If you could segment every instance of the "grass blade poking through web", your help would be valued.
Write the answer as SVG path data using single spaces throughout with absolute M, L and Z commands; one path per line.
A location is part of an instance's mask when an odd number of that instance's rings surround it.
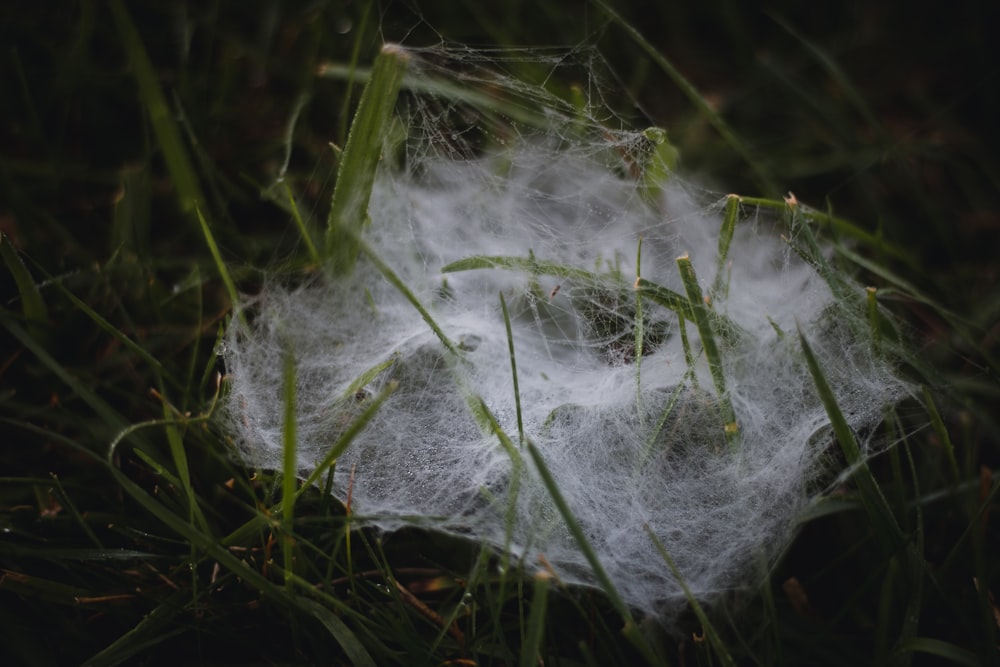
M 655 664 L 659 662 L 658 657 L 649 642 L 642 634 L 634 619 L 628 606 L 615 587 L 588 540 L 581 526 L 569 507 L 544 459 L 531 440 L 526 440 L 526 447 L 544 485 L 581 552 L 590 566 L 598 582 L 612 605 L 624 620 L 623 634 L 640 650 L 651 663 Z
M 283 399 L 284 403 L 283 436 L 282 489 L 282 553 L 286 587 L 291 591 L 293 570 L 293 548 L 292 527 L 294 519 L 294 509 L 296 494 L 297 448 L 296 391 L 296 364 L 294 356 L 290 350 L 285 350 L 283 364 Z
M 733 406 L 727 391 L 721 356 L 710 319 L 709 312 L 688 255 L 684 254 L 676 260 L 681 277 L 684 283 L 694 321 L 698 329 L 702 344 L 719 400 L 726 440 L 731 448 L 735 448 L 738 435 L 738 426 Z
M 862 502 L 879 537 L 890 552 L 894 551 L 904 543 L 905 538 L 892 512 L 875 479 L 862 456 L 861 449 L 852 429 L 845 418 L 806 337 L 799 327 L 798 333 L 802 350 L 816 390 L 825 408 L 836 438 L 839 443 L 849 466 L 855 469 L 854 478 L 858 485 Z
M 647 524 L 644 528 L 681 588 L 692 609 L 702 626 L 703 632 L 709 641 L 723 665 L 735 667 L 736 663 L 727 650 L 723 641 L 695 596 L 692 592 L 683 578 L 681 572 L 661 541 L 651 530 Z
M 398 45 L 386 44 L 374 64 L 371 76 L 364 90 L 352 124 L 341 160 L 326 231 L 326 258 L 330 269 L 336 274 L 350 273 L 359 252 L 358 242 L 365 219 L 378 165 L 396 101 L 409 58 L 407 52 Z
M 740 200 L 739 195 L 728 194 L 724 213 L 723 222 L 718 241 L 718 256 L 716 277 L 710 292 L 710 297 L 714 300 L 721 296 L 725 297 L 728 292 L 728 286 L 726 266 L 729 250 L 734 234 Z
M 524 439 L 524 434 L 522 412 L 519 391 L 516 361 L 512 330 L 508 308 L 504 297 L 501 292 L 499 296 L 506 329 L 511 366 L 515 404 L 516 413 L 518 428 L 519 442 L 523 447 Z
M 642 292 L 635 289 L 635 313 L 633 329 L 635 354 L 636 403 L 640 424 L 644 425 L 645 420 L 642 397 L 641 376 L 641 367 L 643 354 L 644 330 L 644 318 L 642 306 Z M 636 264 L 636 271 L 637 279 L 641 274 L 642 236 L 637 243 Z

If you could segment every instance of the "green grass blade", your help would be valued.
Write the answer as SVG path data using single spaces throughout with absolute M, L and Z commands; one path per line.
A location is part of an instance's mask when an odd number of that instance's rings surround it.
M 727 292 L 726 267 L 729 249 L 734 235 L 740 202 L 740 198 L 736 195 L 730 194 L 727 199 L 723 217 L 723 222 L 718 241 L 718 254 L 716 276 L 709 295 L 713 300 L 721 296 L 725 296 Z
M 205 200 L 198 183 L 198 178 L 172 113 L 162 92 L 158 78 L 144 46 L 141 37 L 122 0 L 111 0 L 109 6 L 138 86 L 140 99 L 145 108 L 173 183 L 181 210 L 193 220 L 196 206 Z
M 636 404 L 641 426 L 645 426 L 645 413 L 643 409 L 641 377 L 641 371 L 644 343 L 644 320 L 641 291 L 634 289 L 635 295 L 635 315 L 633 321 L 633 343 L 635 350 L 634 358 L 636 387 Z M 641 272 L 642 236 L 637 242 L 636 265 L 636 272 L 637 280 Z
M 953 664 L 971 667 L 976 667 L 983 664 L 977 655 L 952 643 L 937 639 L 925 637 L 916 637 L 908 642 L 897 647 L 895 653 L 896 657 L 903 657 L 913 653 L 921 653 L 942 658 Z
M 551 576 L 546 571 L 541 571 L 534 577 L 534 593 L 527 622 L 527 631 L 521 651 L 520 667 L 535 667 L 542 663 L 540 653 L 544 632 L 546 617 L 549 581 Z
M 507 336 L 512 376 L 519 441 L 523 445 L 525 440 L 517 371 L 515 352 L 512 330 L 508 308 L 504 297 L 501 292 L 499 295 Z
M 196 493 L 193 485 L 187 456 L 178 426 L 171 424 L 166 424 L 164 428 L 170 452 L 179 480 L 180 487 L 184 493 L 188 504 L 189 514 L 189 520 L 203 530 L 208 531 L 208 523 L 197 501 Z M 171 415 L 171 408 L 165 400 L 163 406 L 163 414 L 165 419 L 169 419 Z
M 282 398 L 284 405 L 282 443 L 283 458 L 282 465 L 282 548 L 286 587 L 291 591 L 292 583 L 294 541 L 291 533 L 294 522 L 294 514 L 298 465 L 297 448 L 296 384 L 297 378 L 295 357 L 290 350 L 284 352 L 283 369 L 283 394 Z
M 722 664 L 731 667 L 735 667 L 736 663 L 726 648 L 721 638 L 702 607 L 687 585 L 680 571 L 662 543 L 647 525 L 643 526 L 661 556 L 667 564 L 672 574 L 680 586 L 686 598 L 691 606 L 716 654 Z
M 104 331 L 120 342 L 124 347 L 137 355 L 154 370 L 159 376 L 171 379 L 160 361 L 101 315 L 58 281 L 52 281 L 59 291 L 64 295 L 81 311 Z
M 31 352 L 57 377 L 94 411 L 104 424 L 113 429 L 122 429 L 127 422 L 120 414 L 83 382 L 75 377 L 48 353 L 38 340 L 16 322 L 4 311 L 0 309 L 0 321 L 9 332 L 26 348 Z
M 35 282 L 20 256 L 6 234 L 0 231 L 0 254 L 12 275 L 15 281 L 21 300 L 22 311 L 29 331 L 36 337 L 44 336 L 44 327 L 48 322 L 48 314 L 47 309 Z
M 185 606 L 189 593 L 183 590 L 175 593 L 148 613 L 132 628 L 112 643 L 83 663 L 83 667 L 113 667 L 135 658 L 140 652 L 154 647 L 173 636 L 185 631 L 182 625 L 172 625 L 175 618 L 185 611 Z
M 388 384 L 386 388 L 371 400 L 365 408 L 349 425 L 330 449 L 322 461 L 318 463 L 313 471 L 300 486 L 296 495 L 300 495 L 324 476 L 328 470 L 344 452 L 353 440 L 364 428 L 370 422 L 386 399 L 394 392 L 398 385 L 394 380 Z
M 386 44 L 376 59 L 371 76 L 364 90 L 352 124 L 341 160 L 329 216 L 326 238 L 326 259 L 333 273 L 342 274 L 350 272 L 358 255 L 358 243 L 367 214 L 367 210 L 384 142 L 400 87 L 410 56 L 398 45 Z
M 389 266 L 369 247 L 357 238 L 356 242 L 361 250 L 383 275 L 414 307 L 449 352 L 456 356 L 461 356 L 458 346 L 450 340 L 434 319 L 409 288 Z
M 723 427 L 726 440 L 731 448 L 735 448 L 739 435 L 739 429 L 732 403 L 726 388 L 725 375 L 720 351 L 716 341 L 716 336 L 709 315 L 709 311 L 689 258 L 686 254 L 676 260 L 687 294 L 694 321 L 697 326 L 717 395 L 723 421 Z
M 634 283 L 634 289 L 642 295 L 659 304 L 683 316 L 688 319 L 693 319 L 689 301 L 682 295 L 669 289 L 649 281 L 639 276 Z
M 543 260 L 538 260 L 533 256 L 525 258 L 504 256 L 473 256 L 450 263 L 441 269 L 444 273 L 483 269 L 501 269 L 524 272 L 533 275 L 547 275 L 564 279 L 577 281 L 587 284 L 598 284 L 605 281 L 605 278 L 596 273 Z
M 923 403 L 931 421 L 931 425 L 945 451 L 948 463 L 949 471 L 952 477 L 952 484 L 957 486 L 961 482 L 961 477 L 953 443 L 929 389 L 925 385 L 922 389 Z
M 569 507 L 541 454 L 529 438 L 526 442 L 526 447 L 546 489 L 557 508 L 574 540 L 593 571 L 598 582 L 614 608 L 621 616 L 625 624 L 622 632 L 644 655 L 651 663 L 656 664 L 659 659 L 652 647 L 639 630 L 629 608 L 614 585 L 589 542 L 582 528 Z
M 861 449 L 852 429 L 845 419 L 834 394 L 803 332 L 798 328 L 799 337 L 802 350 L 815 387 L 827 413 L 836 438 L 848 463 L 854 470 L 854 478 L 858 485 L 862 502 L 879 537 L 892 553 L 902 546 L 905 540 L 899 525 L 867 464 L 862 457 Z
M 203 215 L 200 208 L 196 208 L 197 217 L 211 254 L 218 270 L 225 287 L 233 308 L 239 303 L 239 296 L 234 282 L 223 260 L 217 244 L 208 222 Z M 241 311 L 239 316 L 244 325 L 247 324 L 243 320 L 243 315 Z
M 358 638 L 344 622 L 332 611 L 326 607 L 314 601 L 299 597 L 295 604 L 316 618 L 337 642 L 343 650 L 351 664 L 357 667 L 376 667 L 376 663 Z
M 288 200 L 291 213 L 306 246 L 311 261 L 318 267 L 321 263 L 321 258 L 318 250 L 313 240 L 312 235 L 300 213 L 294 194 L 287 182 L 283 183 Z

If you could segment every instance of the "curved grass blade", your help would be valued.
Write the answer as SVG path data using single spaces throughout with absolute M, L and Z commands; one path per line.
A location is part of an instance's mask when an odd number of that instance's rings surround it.
M 376 663 L 355 634 L 332 610 L 314 601 L 299 597 L 296 605 L 316 618 L 338 643 L 352 664 L 356 667 L 376 667 Z
M 29 331 L 33 336 L 40 337 L 44 335 L 43 327 L 48 321 L 48 314 L 47 309 L 36 284 L 20 256 L 8 237 L 5 233 L 0 232 L 0 254 L 12 275 L 15 281 L 21 300 L 22 311 Z
M 530 257 L 490 256 L 480 255 L 466 258 L 450 263 L 441 269 L 444 273 L 483 269 L 503 269 L 528 273 L 535 275 L 545 275 L 592 284 L 599 284 L 607 280 L 599 274 L 584 270 Z

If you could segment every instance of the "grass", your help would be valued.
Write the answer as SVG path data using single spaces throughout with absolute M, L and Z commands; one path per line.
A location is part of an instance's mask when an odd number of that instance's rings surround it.
M 241 4 L 191 5 L 119 1 L 0 11 L 4 44 L 0 100 L 0 285 L 0 648 L 4 664 L 540 664 L 986 664 L 997 661 L 998 450 L 996 332 L 1000 306 L 993 253 L 998 241 L 996 131 L 995 73 L 976 65 L 990 49 L 989 19 L 970 6 L 929 27 L 908 14 L 900 27 L 871 7 L 841 7 L 836 15 L 764 14 L 735 3 L 640 12 L 638 6 L 594 4 L 551 3 L 527 16 L 517 3 L 423 3 L 423 21 L 399 8 L 290 3 L 250 12 Z M 291 276 L 308 274 L 331 251 L 331 235 L 355 239 L 373 171 L 371 144 L 384 127 L 399 65 L 375 58 L 382 38 L 436 41 L 428 26 L 462 42 L 597 44 L 631 93 L 679 147 L 682 168 L 709 172 L 730 190 L 761 195 L 727 200 L 727 222 L 740 205 L 784 207 L 787 188 L 805 201 L 830 203 L 811 223 L 839 244 L 833 258 L 817 254 L 810 238 L 798 236 L 799 251 L 832 277 L 847 267 L 876 288 L 859 306 L 890 347 L 895 343 L 878 310 L 892 311 L 920 353 L 907 371 L 925 388 L 920 398 L 887 415 L 885 430 L 898 446 L 864 466 L 856 460 L 856 435 L 838 419 L 836 402 L 824 400 L 844 456 L 859 471 L 809 511 L 798 537 L 755 596 L 741 601 L 733 615 L 692 607 L 690 639 L 668 639 L 608 594 L 569 589 L 549 573 L 533 579 L 470 544 L 414 530 L 385 537 L 357 527 L 350 503 L 321 492 L 335 459 L 388 395 L 372 397 L 306 486 L 278 473 L 239 466 L 212 413 L 224 385 L 217 353 L 237 289 L 251 291 L 262 282 L 261 266 Z M 639 281 L 643 307 L 670 307 L 705 333 L 724 329 L 699 297 Z M 591 279 L 533 259 L 480 257 L 452 270 L 489 267 Z M 371 61 L 372 96 L 355 83 L 315 77 L 322 63 L 342 64 L 349 74 Z M 261 198 L 281 172 L 281 197 Z M 286 397 L 294 392 L 294 360 L 289 358 Z M 809 366 L 823 398 L 824 368 Z M 891 42 L 853 32 L 859 22 Z M 697 37 L 707 21 L 717 39 Z M 291 415 L 284 436 L 296 441 Z M 723 289 L 721 264 L 712 289 Z

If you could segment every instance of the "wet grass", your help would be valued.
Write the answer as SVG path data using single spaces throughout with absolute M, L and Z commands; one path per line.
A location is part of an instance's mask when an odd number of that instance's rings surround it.
M 193 5 L 118 1 L 69 3 L 54 10 L 3 8 L 0 115 L 0 295 L 0 651 L 8 664 L 314 663 L 331 664 L 835 664 L 988 663 L 996 660 L 998 433 L 996 332 L 1000 303 L 994 254 L 1000 235 L 996 131 L 984 120 L 997 117 L 996 72 L 980 65 L 990 46 L 988 9 L 969 6 L 928 29 L 913 15 L 903 27 L 874 8 L 846 7 L 818 22 L 796 9 L 767 15 L 735 3 L 649 12 L 595 3 L 583 14 L 554 2 L 528 16 L 515 3 L 424 5 L 423 20 L 403 8 L 319 3 Z M 841 244 L 832 258 L 817 254 L 810 238 L 798 237 L 803 257 L 854 273 L 871 286 L 871 326 L 882 332 L 881 308 L 904 321 L 904 337 L 919 353 L 907 370 L 925 391 L 887 416 L 885 430 L 897 447 L 862 466 L 856 460 L 856 437 L 825 401 L 845 462 L 858 465 L 856 474 L 809 510 L 798 537 L 756 595 L 725 611 L 692 609 L 689 640 L 668 639 L 609 595 L 568 589 L 552 576 L 523 577 L 493 555 L 452 539 L 409 530 L 387 537 L 356 527 L 350 501 L 321 493 L 332 459 L 304 487 L 293 476 L 241 466 L 212 413 L 225 384 L 218 350 L 236 290 L 254 291 L 266 272 L 308 276 L 326 252 L 316 220 L 354 218 L 371 166 L 349 138 L 367 79 L 345 76 L 374 62 L 383 38 L 432 44 L 440 36 L 468 43 L 597 45 L 630 93 L 680 150 L 682 169 L 708 173 L 730 191 L 761 194 L 748 205 L 783 207 L 787 190 L 830 211 L 815 214 L 815 228 Z M 696 299 L 646 284 L 643 306 L 688 310 Z M 337 445 L 344 448 L 385 397 L 366 402 Z M 315 75 L 330 64 L 343 65 L 343 81 Z M 713 331 L 710 313 L 691 313 L 699 329 Z M 345 170 L 362 181 L 340 195 Z M 378 110 L 360 114 L 379 128 L 387 123 Z M 810 364 L 821 397 L 825 369 Z M 287 419 L 285 438 L 295 442 L 294 419 Z

